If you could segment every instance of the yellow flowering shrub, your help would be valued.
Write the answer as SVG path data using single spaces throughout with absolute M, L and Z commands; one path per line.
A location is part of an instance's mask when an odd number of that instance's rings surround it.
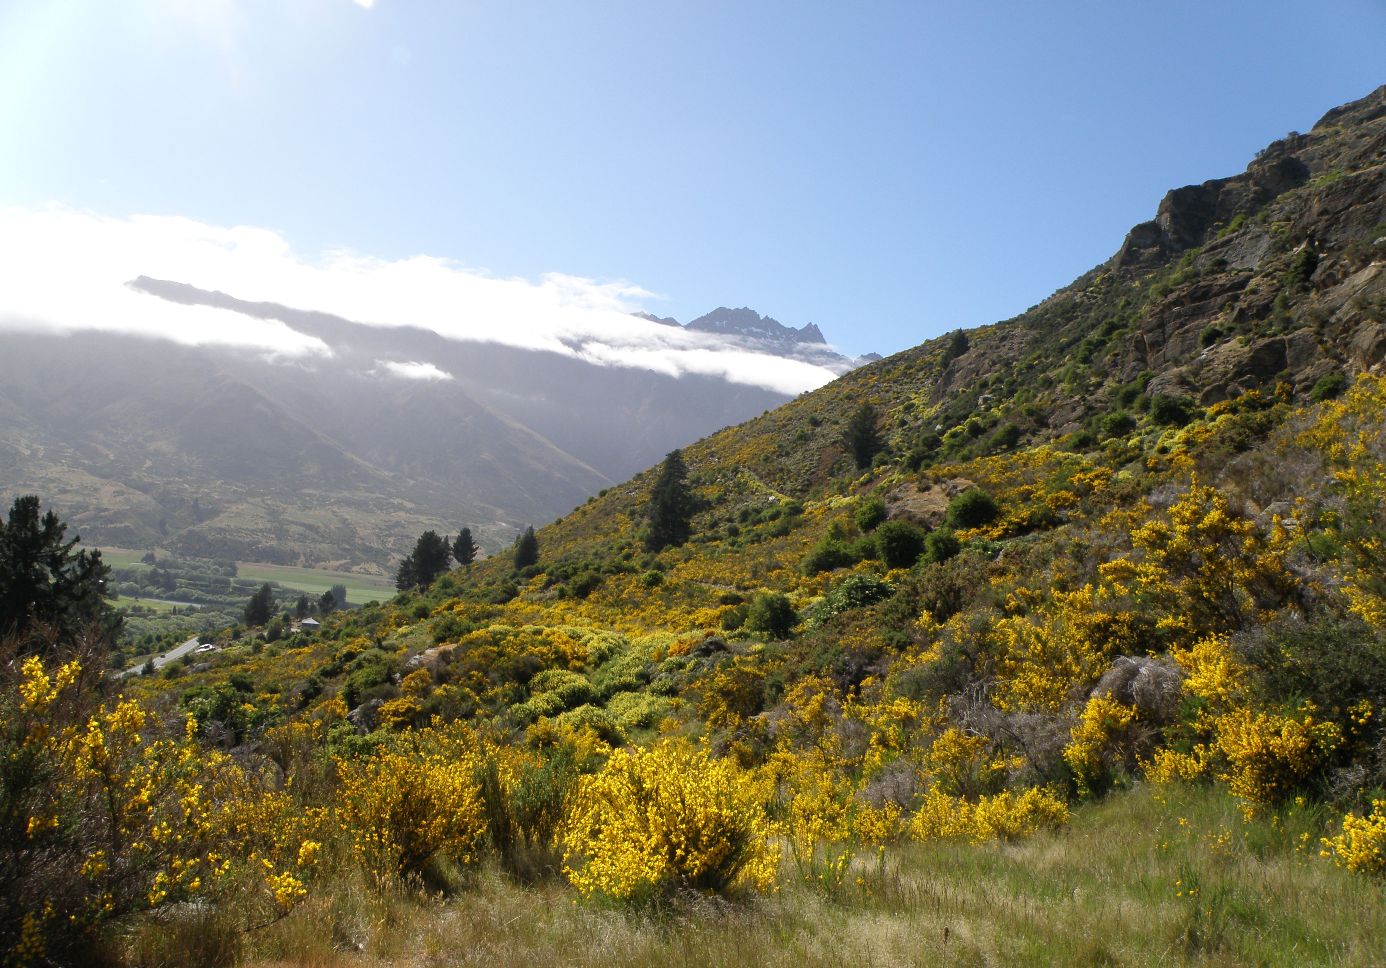
M 443 730 L 430 729 L 403 733 L 397 741 L 374 756 L 356 760 L 338 760 L 340 804 L 337 813 L 343 827 L 351 832 L 355 852 L 368 871 L 380 879 L 418 875 L 436 855 L 444 855 L 461 865 L 475 861 L 487 829 L 477 771 L 480 765 L 479 745 L 470 730 L 454 727 Z
M 1094 696 L 1088 701 L 1071 731 L 1071 738 L 1061 754 L 1072 770 L 1081 790 L 1091 792 L 1097 790 L 1111 769 L 1108 760 L 1113 743 L 1130 727 L 1136 716 L 1136 709 L 1107 696 Z
M 1299 789 L 1306 780 L 1343 741 L 1343 732 L 1336 723 L 1315 719 L 1313 707 L 1305 705 L 1293 716 L 1238 707 L 1217 718 L 1215 749 L 1226 760 L 1220 778 L 1227 782 L 1232 793 L 1243 801 L 1245 812 L 1252 812 L 1257 804 L 1278 802 Z
M 1013 764 L 1005 759 L 991 755 L 989 740 L 982 736 L 966 734 L 956 727 L 948 727 L 935 737 L 922 762 L 922 771 L 935 789 L 952 796 L 974 797 L 992 790 L 1005 779 L 1007 768 Z
M 1136 652 L 1141 635 L 1140 623 L 1128 610 L 1111 601 L 1104 592 L 1089 584 L 1073 592 L 1055 591 L 1029 615 L 1006 616 L 995 624 L 1002 652 L 998 666 L 998 684 L 995 701 L 999 708 L 1016 711 L 1058 711 L 1075 691 L 1091 686 L 1106 668 L 1113 654 Z
M 1253 523 L 1235 513 L 1226 498 L 1215 488 L 1193 479 L 1187 492 L 1163 514 L 1153 513 L 1129 533 L 1136 554 L 1103 564 L 1099 570 L 1107 586 L 1118 593 L 1130 596 L 1137 607 L 1157 613 L 1157 626 L 1172 644 L 1182 644 L 1200 636 L 1238 628 L 1249 619 L 1264 617 L 1267 608 L 1283 600 L 1294 581 L 1285 564 L 1293 537 L 1279 524 L 1264 536 Z
M 1182 686 L 1184 692 L 1199 699 L 1210 709 L 1225 709 L 1244 699 L 1246 688 L 1246 671 L 1233 654 L 1229 640 L 1224 635 L 1214 635 L 1200 639 L 1187 648 L 1174 647 L 1170 652 L 1186 675 Z
M 1386 871 L 1386 800 L 1373 800 L 1371 814 L 1364 817 L 1353 814 L 1344 815 L 1342 826 L 1342 833 L 1335 837 L 1321 839 L 1322 848 L 1321 855 L 1332 859 L 1340 866 L 1359 873 L 1379 875 Z
M 916 840 L 967 839 L 979 844 L 994 839 L 1018 839 L 1030 836 L 1040 831 L 1065 825 L 1070 818 L 1067 804 L 1045 788 L 1028 788 L 1018 795 L 1008 791 L 971 801 L 932 789 L 926 792 L 908 827 L 910 835 Z
M 230 889 L 250 885 L 273 912 L 284 913 L 302 899 L 315 864 L 318 814 L 296 810 L 285 793 L 264 789 L 259 777 L 224 754 L 198 745 L 196 722 L 188 720 L 182 736 L 161 736 L 144 707 L 130 699 L 99 706 L 93 680 L 76 660 L 50 668 L 32 656 L 20 663 L 17 677 L 0 692 L 0 784 L 6 805 L 3 834 L 14 848 L 0 859 L 0 879 L 15 886 L 0 903 L 0 956 L 16 963 L 62 957 L 61 951 L 113 919 L 172 902 L 217 899 Z
M 622 901 L 644 900 L 678 888 L 719 894 L 737 886 L 765 890 L 773 886 L 779 859 L 765 808 L 769 795 L 768 786 L 726 759 L 716 760 L 684 741 L 667 740 L 645 750 L 616 750 L 600 773 L 583 779 L 564 836 L 565 874 L 582 896 L 605 896 Z
M 1189 782 L 1206 776 L 1210 754 L 1207 745 L 1197 744 L 1188 753 L 1169 748 L 1160 748 L 1153 751 L 1150 759 L 1142 763 L 1144 776 L 1150 783 L 1167 784 L 1178 781 Z
M 1386 525 L 1386 434 L 1380 415 L 1386 410 L 1386 381 L 1376 374 L 1361 374 L 1354 385 L 1341 398 L 1320 404 L 1317 419 L 1299 435 L 1296 442 L 1319 453 L 1332 476 L 1333 490 L 1329 523 L 1346 553 L 1342 562 L 1343 592 L 1352 611 L 1375 629 L 1386 630 L 1386 547 L 1381 538 Z

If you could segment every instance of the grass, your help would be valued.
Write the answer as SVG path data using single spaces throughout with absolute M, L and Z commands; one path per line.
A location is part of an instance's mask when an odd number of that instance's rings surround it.
M 354 605 L 391 598 L 396 592 L 393 582 L 387 579 L 340 571 L 251 562 L 237 562 L 237 576 L 259 582 L 270 581 L 279 583 L 283 587 L 318 595 L 328 590 L 336 583 L 347 587 L 347 600 Z
M 561 881 L 521 887 L 490 868 L 450 899 L 402 891 L 379 893 L 366 889 L 359 874 L 341 869 L 319 881 L 313 895 L 287 919 L 246 941 L 245 963 L 258 966 L 312 965 L 321 968 L 466 965 L 683 966 L 772 966 L 1055 965 L 1097 966 L 1192 965 L 1374 965 L 1386 960 L 1386 900 L 1381 883 L 1339 870 L 1316 854 L 1321 817 L 1293 809 L 1246 824 L 1224 793 L 1181 787 L 1159 794 L 1147 788 L 1115 795 L 1103 803 L 1078 809 L 1070 829 L 1017 844 L 913 844 L 891 849 L 884 864 L 861 864 L 858 881 L 834 897 L 792 882 L 772 896 L 728 902 L 694 898 L 651 913 L 580 903 Z
M 114 568 L 125 568 L 143 565 L 142 557 L 148 552 L 143 551 L 102 546 L 100 549 L 103 562 Z
M 134 596 L 119 595 L 109 600 L 117 608 L 127 608 L 135 605 L 156 613 L 170 613 L 175 607 L 185 610 L 202 608 L 202 606 L 165 600 L 145 598 Z

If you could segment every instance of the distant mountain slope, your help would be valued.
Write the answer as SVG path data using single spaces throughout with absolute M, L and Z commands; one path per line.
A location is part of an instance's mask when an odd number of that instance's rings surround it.
M 488 551 L 507 545 L 525 524 L 549 521 L 609 484 L 650 465 L 670 449 L 784 403 L 783 394 L 710 376 L 675 377 L 636 368 L 598 366 L 573 357 L 493 343 L 454 341 L 415 327 L 381 328 L 267 303 L 250 303 L 171 281 L 139 278 L 132 285 L 161 298 L 283 321 L 331 347 L 331 357 L 275 362 L 251 353 L 97 334 L 58 337 L 6 334 L 0 339 L 0 482 L 9 492 L 40 491 L 78 525 L 89 542 L 138 547 L 162 546 L 186 554 L 383 568 L 426 527 L 452 532 L 468 524 Z M 438 379 L 408 379 L 388 370 L 424 362 L 437 369 Z

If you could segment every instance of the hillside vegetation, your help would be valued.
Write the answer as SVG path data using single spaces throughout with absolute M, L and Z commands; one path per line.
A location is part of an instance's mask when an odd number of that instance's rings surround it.
M 101 957 L 138 963 L 451 964 L 461 962 L 612 964 L 1373 964 L 1382 962 L 1386 852 L 1386 422 L 1386 319 L 1386 88 L 1267 148 L 1243 175 L 1172 192 L 1111 260 L 1017 319 L 941 338 L 848 374 L 821 390 L 682 450 L 688 500 L 673 462 L 597 496 L 539 533 L 536 564 L 498 554 L 385 603 L 331 616 L 315 636 L 233 639 L 206 664 L 141 679 L 106 697 L 63 649 L 17 662 L 4 696 L 9 755 L 37 765 L 6 820 L 27 855 L 14 930 L 0 938 L 15 962 Z

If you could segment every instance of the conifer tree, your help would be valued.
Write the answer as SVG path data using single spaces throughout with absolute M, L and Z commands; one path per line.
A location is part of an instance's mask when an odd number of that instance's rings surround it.
M 272 586 L 266 581 L 251 597 L 244 609 L 244 619 L 247 626 L 256 626 L 265 625 L 270 619 L 273 611 L 274 601 Z
M 849 420 L 843 439 L 851 452 L 858 470 L 863 470 L 870 467 L 874 458 L 884 447 L 876 427 L 877 414 L 871 403 L 862 403 Z
M 463 527 L 452 545 L 452 555 L 459 564 L 465 566 L 470 566 L 475 560 L 478 548 L 474 541 L 469 528 Z
M 647 514 L 649 522 L 645 537 L 645 548 L 654 553 L 667 547 L 681 545 L 689 538 L 694 507 L 694 499 L 687 481 L 687 468 L 678 449 L 669 452 L 661 466 L 659 475 L 652 489 Z
M 119 618 L 106 601 L 105 579 L 111 569 L 102 562 L 100 551 L 74 550 L 80 538 L 64 539 L 67 525 L 51 510 L 40 517 L 40 498 L 32 495 L 15 498 L 6 523 L 0 520 L 0 637 L 13 635 L 24 637 L 44 626 L 51 626 L 65 636 L 94 621 L 113 636 L 119 625 Z
M 404 557 L 398 568 L 395 580 L 395 587 L 402 592 L 412 590 L 418 585 L 417 576 L 412 556 Z
M 539 559 L 539 548 L 538 541 L 532 526 L 528 526 L 516 541 L 514 549 L 514 566 L 518 570 L 537 564 Z
M 426 588 L 447 571 L 452 552 L 449 542 L 432 530 L 427 530 L 419 537 L 411 554 L 402 562 L 396 578 L 396 587 L 403 591 L 415 587 Z

